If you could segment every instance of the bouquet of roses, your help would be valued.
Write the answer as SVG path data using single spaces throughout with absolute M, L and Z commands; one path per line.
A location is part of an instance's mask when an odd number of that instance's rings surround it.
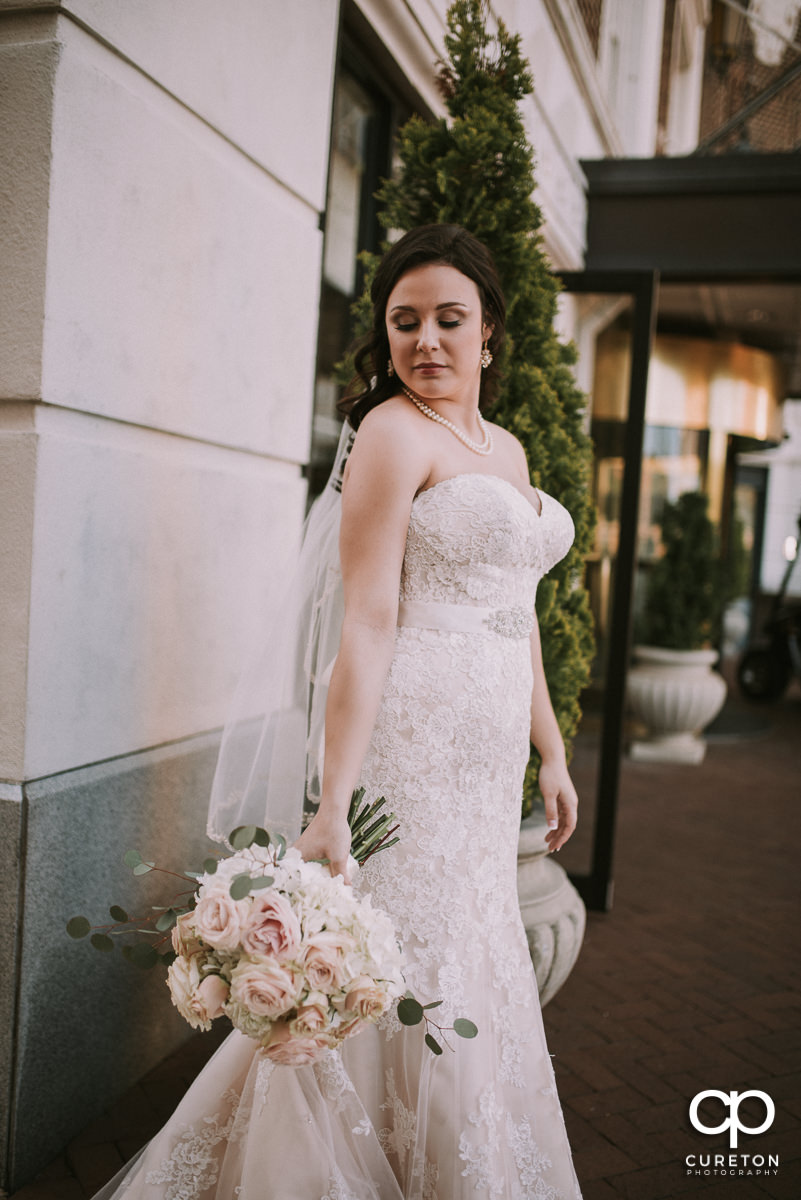
M 307 1064 L 379 1018 L 398 999 L 398 1017 L 405 1025 L 426 1024 L 425 1042 L 436 1055 L 443 1051 L 431 1032 L 431 1025 L 443 1032 L 426 1012 L 440 1003 L 423 1005 L 404 990 L 401 954 L 391 919 L 319 862 L 305 862 L 299 852 L 260 828 L 249 825 L 234 831 L 228 839 L 235 852 L 227 857 L 206 859 L 203 873 L 186 872 L 178 877 L 193 885 L 147 919 L 132 918 L 116 905 L 109 910 L 116 923 L 95 931 L 90 940 L 97 950 L 112 950 L 114 934 L 136 931 L 155 939 L 124 946 L 123 953 L 140 966 L 168 965 L 167 980 L 173 1003 L 193 1028 L 208 1029 L 215 1018 L 226 1014 L 237 1029 L 260 1042 L 268 1058 L 287 1065 Z M 384 799 L 358 809 L 364 794 L 361 788 L 353 796 L 349 817 L 353 854 L 360 866 L 373 854 L 394 844 L 393 814 L 377 816 Z M 162 868 L 143 860 L 138 851 L 128 851 L 124 860 L 137 876 Z M 74 938 L 85 937 L 92 929 L 85 917 L 73 917 L 66 930 Z M 461 1018 L 450 1027 L 461 1037 L 474 1037 L 477 1031 L 471 1022 Z M 168 939 L 173 948 L 160 951 Z
M 279 859 L 276 847 L 254 845 L 221 861 L 214 873 L 201 875 L 196 907 L 179 917 L 171 933 L 176 957 L 167 970 L 172 1001 L 191 1026 L 208 1029 L 212 1019 L 226 1012 L 235 1027 L 260 1042 L 269 1058 L 292 1066 L 311 1061 L 382 1015 L 404 992 L 401 955 L 390 919 L 318 862 L 304 862 L 298 850 L 290 849 Z

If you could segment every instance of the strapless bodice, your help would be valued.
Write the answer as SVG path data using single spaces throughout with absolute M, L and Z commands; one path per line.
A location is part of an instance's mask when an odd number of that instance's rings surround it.
M 533 605 L 539 579 L 567 553 L 573 540 L 574 526 L 568 511 L 552 497 L 538 490 L 541 512 L 513 484 L 499 476 L 473 472 L 448 477 L 417 495 L 413 502 L 402 571 L 400 597 L 404 601 L 428 601 L 496 607 L 518 606 L 525 609 Z

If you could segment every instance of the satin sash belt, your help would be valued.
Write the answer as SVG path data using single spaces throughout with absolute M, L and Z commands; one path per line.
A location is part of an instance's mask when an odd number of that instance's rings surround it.
M 492 608 L 432 601 L 400 601 L 398 611 L 398 625 L 455 632 L 480 633 L 491 631 L 509 638 L 521 639 L 529 636 L 534 626 L 534 612 L 521 607 L 501 608 Z

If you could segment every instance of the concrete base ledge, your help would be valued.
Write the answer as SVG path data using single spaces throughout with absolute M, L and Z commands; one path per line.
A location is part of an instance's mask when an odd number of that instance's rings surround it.
M 190 1029 L 172 1007 L 162 972 L 135 969 L 117 952 L 100 954 L 85 941 L 74 942 L 65 933 L 65 922 L 81 913 L 93 924 L 109 923 L 108 906 L 116 902 L 135 915 L 173 896 L 165 876 L 134 877 L 120 860 L 128 848 L 140 849 L 144 857 L 171 868 L 197 868 L 209 845 L 204 833 L 207 801 L 219 743 L 216 732 L 28 783 L 5 785 L 0 793 L 0 916 L 3 920 L 3 968 L 0 972 L 0 1120 L 9 1133 L 2 1148 L 2 1186 L 14 1190 L 34 1176 L 82 1127 L 190 1035 Z

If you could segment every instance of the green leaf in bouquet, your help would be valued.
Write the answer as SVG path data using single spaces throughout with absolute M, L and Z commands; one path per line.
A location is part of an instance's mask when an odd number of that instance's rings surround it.
M 134 849 L 129 849 L 123 857 L 123 863 L 130 868 L 134 868 L 143 862 L 142 857 L 139 851 Z
M 425 1043 L 432 1052 L 436 1055 L 440 1055 L 443 1053 L 442 1048 L 432 1035 L 430 1033 L 426 1033 L 425 1038 Z
M 423 1009 L 426 1011 L 439 1007 L 443 1004 L 443 1000 L 439 1000 L 434 1002 L 429 1003 L 423 1006 Z
M 121 907 L 117 905 L 112 905 L 109 910 L 110 915 L 115 922 L 125 923 L 129 921 L 129 917 L 126 911 Z
M 254 839 L 255 844 L 265 848 L 269 847 L 271 840 L 270 834 L 263 828 L 257 826 Z
M 232 899 L 236 901 L 244 899 L 250 893 L 253 882 L 249 874 L 242 873 L 234 877 L 229 888 L 229 893 Z
M 251 890 L 260 890 L 273 885 L 274 883 L 274 877 L 266 876 L 253 879 L 251 881 Z
M 285 856 L 287 848 L 287 844 L 286 840 L 282 835 L 278 834 L 273 838 L 276 848 L 276 861 L 280 861 Z
M 423 1006 L 414 998 L 410 996 L 405 996 L 398 1004 L 397 1009 L 398 1017 L 402 1024 L 409 1026 L 413 1026 L 419 1024 L 423 1019 Z
M 153 946 L 146 943 L 136 943 L 128 948 L 129 952 L 126 956 L 129 961 L 142 968 L 146 969 L 155 966 L 159 959 L 159 954 Z
M 139 876 L 150 872 L 155 866 L 154 862 L 142 861 L 132 869 L 135 876 Z
M 77 916 L 70 919 L 66 926 L 66 930 L 69 936 L 77 940 L 85 937 L 90 932 L 91 928 L 89 921 L 83 916 Z
M 103 952 L 108 952 L 113 950 L 114 944 L 111 938 L 104 934 L 100 933 L 93 933 L 90 939 L 91 945 L 97 950 Z
M 478 1027 L 471 1021 L 464 1018 L 456 1018 L 453 1023 L 453 1030 L 459 1036 L 466 1039 L 471 1039 L 476 1037 L 478 1033 Z
M 160 932 L 165 932 L 170 929 L 176 924 L 177 914 L 173 908 L 169 908 L 158 917 L 155 923 L 155 928 Z
M 177 956 L 174 950 L 170 949 L 170 950 L 161 954 L 160 959 L 163 964 L 167 966 L 171 965 L 176 960 Z
M 210 857 L 205 859 L 203 865 L 204 872 L 211 875 L 216 873 L 218 865 L 218 859 Z
M 246 849 L 256 841 L 257 827 L 254 825 L 244 825 L 233 830 L 229 836 L 229 843 L 235 851 L 240 851 Z

